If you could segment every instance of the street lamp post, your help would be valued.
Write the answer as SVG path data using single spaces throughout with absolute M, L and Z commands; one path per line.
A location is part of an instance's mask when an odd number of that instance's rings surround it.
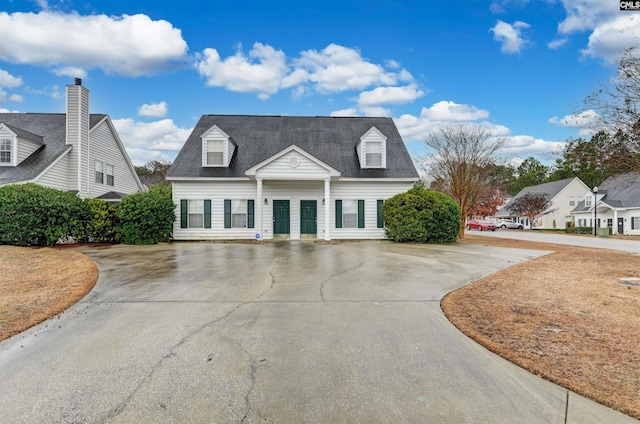
M 597 199 L 598 187 L 596 186 L 592 189 L 594 196 L 594 236 L 597 237 L 597 228 L 598 230 L 597 221 Z

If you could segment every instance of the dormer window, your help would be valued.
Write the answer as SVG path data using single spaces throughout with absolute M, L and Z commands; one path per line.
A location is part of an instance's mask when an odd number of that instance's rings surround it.
M 382 169 L 386 168 L 386 145 L 387 137 L 375 127 L 371 127 L 359 140 L 356 149 L 360 163 L 362 169 L 372 168 L 377 169 Z
M 205 140 L 206 146 L 206 165 L 213 166 L 222 166 L 224 162 L 224 141 L 220 140 Z
M 236 145 L 230 137 L 216 125 L 214 125 L 201 135 L 202 143 L 202 167 L 228 167 L 232 157 L 235 151 Z
M 13 140 L 9 139 L 0 139 L 0 165 L 13 165 L 12 158 L 12 150 Z

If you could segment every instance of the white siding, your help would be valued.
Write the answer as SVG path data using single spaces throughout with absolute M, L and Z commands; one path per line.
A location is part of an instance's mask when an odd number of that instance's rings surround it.
M 97 197 L 110 191 L 114 191 L 127 194 L 131 194 L 140 191 L 133 173 L 129 167 L 125 158 L 125 154 L 121 150 L 106 120 L 92 129 L 90 137 L 90 145 L 88 153 L 88 165 L 84 171 L 84 179 L 88 180 L 88 197 Z M 106 172 L 103 185 L 95 182 L 95 161 L 98 160 L 114 166 L 114 186 L 106 185 Z
M 329 178 L 330 174 L 328 170 L 317 163 L 300 154 L 295 151 L 292 151 L 261 167 L 256 173 L 256 176 L 265 179 L 271 178 L 278 179 L 318 179 Z
M 18 139 L 18 155 L 17 157 L 18 161 L 18 165 L 24 160 L 28 157 L 39 148 L 42 146 L 37 143 L 31 141 L 22 139 Z
M 300 239 L 300 200 L 317 200 L 317 239 L 324 239 L 324 181 L 265 180 L 263 184 L 263 194 L 262 199 L 257 199 L 257 181 L 173 182 L 173 198 L 176 205 L 176 219 L 173 237 L 177 240 L 253 239 L 258 231 L 258 202 L 262 202 L 263 212 L 262 220 L 263 226 L 262 239 L 273 239 L 273 200 L 290 200 L 290 239 Z M 384 230 L 377 228 L 377 200 L 385 200 L 412 187 L 412 182 L 387 182 L 378 180 L 369 182 L 331 182 L 331 195 L 330 204 L 330 234 L 332 239 L 381 239 L 385 237 Z M 180 199 L 210 199 L 212 203 L 212 228 L 208 229 L 202 228 L 180 229 Z M 250 229 L 224 228 L 224 199 L 255 199 L 255 220 L 256 228 Z M 335 228 L 335 199 L 356 199 L 365 201 L 365 228 Z M 268 199 L 266 206 L 263 199 Z
M 67 154 L 62 158 L 53 166 L 50 168 L 35 181 L 38 184 L 47 187 L 66 191 L 69 190 L 68 183 L 68 177 L 69 155 Z
M 556 212 L 543 216 L 538 222 L 537 228 L 545 228 L 549 229 L 554 228 L 553 221 L 555 220 L 556 224 L 555 228 L 560 229 L 566 228 L 565 221 L 565 217 L 571 215 L 571 211 L 575 209 L 576 205 L 570 205 L 570 197 L 583 196 L 587 187 L 577 178 L 572 181 L 559 193 L 552 199 L 554 205 L 557 209 Z

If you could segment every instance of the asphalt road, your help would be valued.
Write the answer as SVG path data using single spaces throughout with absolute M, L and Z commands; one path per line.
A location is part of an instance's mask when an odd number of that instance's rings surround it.
M 98 265 L 101 274 L 97 286 L 83 300 L 59 316 L 0 344 L 0 423 L 169 423 L 173 422 L 248 423 L 620 423 L 636 421 L 539 378 L 494 355 L 462 335 L 444 318 L 438 303 L 447 292 L 510 265 L 545 253 L 467 245 L 428 246 L 379 243 L 316 244 L 308 242 L 281 242 L 262 245 L 194 243 L 138 247 L 120 246 L 84 250 Z

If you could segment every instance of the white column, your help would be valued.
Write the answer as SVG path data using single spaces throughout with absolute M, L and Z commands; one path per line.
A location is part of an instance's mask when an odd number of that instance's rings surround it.
M 612 230 L 612 234 L 618 234 L 618 222 L 617 224 L 618 219 L 617 212 L 618 212 L 617 209 L 613 209 L 613 213 Z
M 263 228 L 263 182 L 261 178 L 259 178 L 255 181 L 257 181 L 257 200 L 256 198 L 257 209 L 255 217 L 257 224 L 256 229 L 258 234 L 260 234 L 260 240 L 264 239 Z
M 325 231 L 324 240 L 329 242 L 331 239 L 330 230 L 331 232 L 330 225 L 330 212 L 331 208 L 330 207 L 331 203 L 330 188 L 330 180 L 325 178 L 324 182 L 324 186 L 325 212 L 325 221 L 324 226 Z

